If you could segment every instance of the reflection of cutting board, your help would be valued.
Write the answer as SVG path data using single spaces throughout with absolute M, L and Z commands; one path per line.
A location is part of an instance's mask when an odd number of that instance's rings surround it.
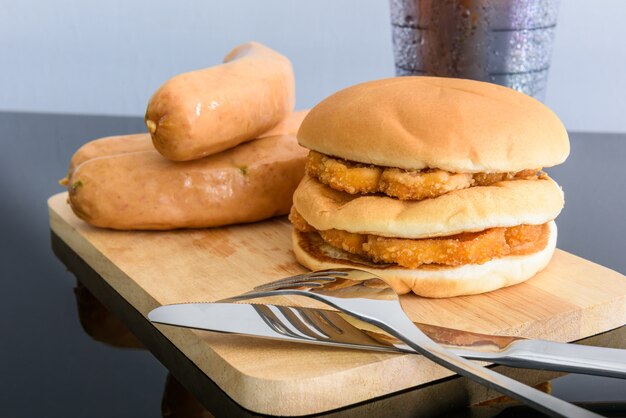
M 162 232 L 122 232 L 92 228 L 75 217 L 66 202 L 66 194 L 62 193 L 49 198 L 51 229 L 101 275 L 114 289 L 143 314 L 162 304 L 197 301 L 210 301 L 242 293 L 256 285 L 303 271 L 291 254 L 290 224 L 284 219 L 227 228 Z M 158 329 L 243 408 L 267 414 L 307 414 L 333 409 L 429 382 L 450 375 L 448 371 L 419 356 L 375 353 L 274 342 L 163 326 Z M 487 333 L 495 333 L 573 342 L 626 324 L 626 277 L 607 268 L 558 250 L 547 269 L 526 283 L 483 295 L 434 300 L 411 296 L 403 297 L 403 304 L 414 321 Z

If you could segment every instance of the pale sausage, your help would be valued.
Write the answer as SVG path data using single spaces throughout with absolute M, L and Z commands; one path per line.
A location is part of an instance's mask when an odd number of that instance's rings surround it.
M 141 134 L 135 134 L 106 137 L 90 141 L 79 148 L 74 154 L 71 160 L 68 175 L 58 182 L 63 185 L 68 185 L 69 178 L 75 167 L 90 159 L 119 154 L 155 150 L 149 133 L 143 133 Z M 273 128 L 258 137 L 261 138 L 272 136 L 290 134 L 296 134 L 302 121 L 309 111 L 308 109 L 293 112 L 285 119 Z
M 275 126 L 293 110 L 295 93 L 294 75 L 290 61 L 278 53 L 258 43 L 252 42 L 235 47 L 224 59 L 224 64 L 175 76 L 159 88 L 148 103 L 145 120 L 155 147 L 164 157 L 174 161 L 184 161 L 193 160 L 231 148 L 241 143 L 252 140 Z
M 135 152 L 91 159 L 76 167 L 71 176 L 68 188 L 71 207 L 80 218 L 95 226 L 126 230 L 156 230 L 209 227 L 256 221 L 289 212 L 293 192 L 304 174 L 304 163 L 307 150 L 299 146 L 294 135 L 282 135 L 256 140 L 218 154 L 193 161 L 175 163 L 164 158 L 156 151 Z
M 148 151 L 154 150 L 149 134 L 145 133 L 135 134 L 106 137 L 90 141 L 79 148 L 74 154 L 70 162 L 69 172 L 71 173 L 77 166 L 88 160 L 99 157 L 133 152 Z
M 66 186 L 75 167 L 88 160 L 99 157 L 125 153 L 154 150 L 149 134 L 135 134 L 105 137 L 93 140 L 81 146 L 74 154 L 71 159 L 69 169 L 67 175 L 59 181 L 59 184 Z

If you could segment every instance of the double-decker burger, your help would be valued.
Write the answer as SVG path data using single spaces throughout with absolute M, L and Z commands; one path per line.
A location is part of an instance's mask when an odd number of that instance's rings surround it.
M 303 122 L 298 133 L 299 144 L 310 149 L 306 165 L 306 175 L 295 192 L 290 219 L 294 226 L 293 243 L 295 256 L 302 265 L 314 270 L 342 267 L 354 267 L 370 271 L 384 278 L 399 293 L 413 292 L 421 296 L 440 297 L 482 293 L 523 282 L 547 266 L 556 246 L 557 230 L 554 221 L 564 205 L 562 189 L 541 169 L 564 162 L 569 153 L 569 140 L 565 129 L 557 116 L 539 101 L 511 89 L 488 83 L 460 79 L 425 77 L 401 77 L 368 82 L 339 91 L 314 107 Z

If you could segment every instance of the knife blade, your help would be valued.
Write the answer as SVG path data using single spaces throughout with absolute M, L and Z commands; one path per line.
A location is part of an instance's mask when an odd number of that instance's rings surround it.
M 258 304 L 228 303 L 186 303 L 161 306 L 148 313 L 149 320 L 155 323 L 223 333 L 237 334 L 261 338 L 366 350 L 401 353 L 415 353 L 412 349 L 377 327 L 341 313 L 324 309 Z M 424 324 L 416 323 L 418 327 L 436 342 L 447 347 L 462 357 L 516 367 L 531 368 L 626 378 L 626 350 L 560 343 L 514 337 L 488 335 Z

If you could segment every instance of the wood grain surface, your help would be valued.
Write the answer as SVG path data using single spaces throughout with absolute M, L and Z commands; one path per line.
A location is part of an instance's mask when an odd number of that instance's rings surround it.
M 62 239 L 116 290 L 144 315 L 162 304 L 216 300 L 244 292 L 259 284 L 304 271 L 293 258 L 290 239 L 291 227 L 285 217 L 253 224 L 201 230 L 184 230 L 161 232 L 125 232 L 94 228 L 78 219 L 66 203 L 67 193 L 59 193 L 48 200 L 51 229 Z M 304 415 L 338 408 L 444 378 L 453 374 L 418 355 L 387 354 L 264 340 L 157 325 L 158 329 L 230 396 L 243 407 L 256 412 L 277 415 Z M 626 324 L 626 276 L 558 249 L 547 269 L 525 283 L 486 294 L 445 299 L 425 299 L 413 295 L 402 297 L 402 303 L 413 321 L 480 332 L 573 342 Z

